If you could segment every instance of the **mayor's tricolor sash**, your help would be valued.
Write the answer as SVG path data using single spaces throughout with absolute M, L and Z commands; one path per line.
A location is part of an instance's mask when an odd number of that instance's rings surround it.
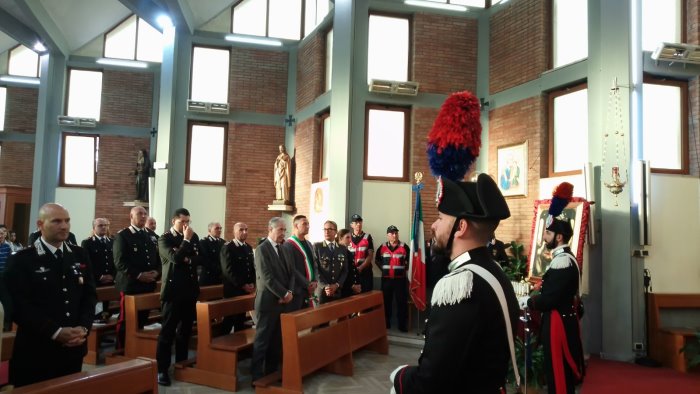
M 293 235 L 288 239 L 297 250 L 304 256 L 305 264 L 305 269 L 306 277 L 309 282 L 315 280 L 315 274 L 313 266 L 313 257 L 309 254 L 310 250 L 302 246 L 302 241 Z M 317 301 L 313 294 L 309 298 L 310 305 L 317 306 Z

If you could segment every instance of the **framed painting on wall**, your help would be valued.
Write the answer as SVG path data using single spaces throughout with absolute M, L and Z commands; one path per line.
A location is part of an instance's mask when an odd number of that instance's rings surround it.
M 534 204 L 534 214 L 532 228 L 530 250 L 528 262 L 528 278 L 535 281 L 540 280 L 548 268 L 552 258 L 551 253 L 546 247 L 543 237 L 545 230 L 545 224 L 549 213 L 550 199 L 536 200 Z M 569 241 L 569 245 L 578 262 L 581 272 L 583 272 L 583 249 L 590 212 L 590 203 L 586 200 L 582 198 L 574 197 L 570 203 L 565 207 L 562 213 L 571 223 L 573 230 L 573 235 Z
M 523 196 L 527 195 L 527 182 L 528 144 L 527 140 L 521 143 L 499 147 L 497 149 L 497 171 L 498 177 L 497 182 L 500 190 L 505 197 L 512 196 Z

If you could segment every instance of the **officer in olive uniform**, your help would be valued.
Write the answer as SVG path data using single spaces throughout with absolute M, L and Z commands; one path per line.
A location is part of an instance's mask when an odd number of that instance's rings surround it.
M 174 340 L 176 351 L 175 359 L 177 363 L 188 358 L 188 345 L 196 315 L 196 304 L 199 293 L 199 287 L 196 266 L 200 263 L 199 238 L 190 225 L 190 212 L 184 208 L 179 208 L 173 213 L 171 229 L 160 237 L 158 241 L 160 255 L 163 266 L 163 282 L 161 288 L 162 327 L 158 337 L 156 356 L 158 367 L 158 383 L 167 386 L 171 384 L 168 372 L 171 363 L 172 345 Z
M 133 207 L 130 213 L 131 225 L 119 231 L 115 237 L 113 247 L 114 263 L 117 271 L 116 286 L 120 291 L 121 295 L 120 306 L 120 316 L 117 325 L 118 338 L 117 348 L 123 348 L 125 336 L 125 313 L 124 296 L 129 295 L 155 292 L 156 282 L 160 274 L 160 261 L 157 248 L 157 239 L 144 228 L 147 217 L 147 211 L 142 207 Z M 148 320 L 149 310 L 138 311 L 138 326 L 143 327 Z
M 226 240 L 221 238 L 222 228 L 221 224 L 217 222 L 213 222 L 208 224 L 208 235 L 199 241 L 201 256 L 201 271 L 199 275 L 199 286 L 206 286 L 222 284 L 222 274 L 220 262 L 220 252 Z
M 38 223 L 43 235 L 27 248 L 8 257 L 4 280 L 14 307 L 13 320 L 18 326 L 9 367 L 9 382 L 16 387 L 27 385 L 81 371 L 83 358 L 87 352 L 86 338 L 93 322 L 96 294 L 91 267 L 87 256 L 82 248 L 67 243 L 70 221 L 69 212 L 59 205 L 49 203 L 40 208 Z
M 475 182 L 456 182 L 439 177 L 437 190 L 438 218 L 432 226 L 435 236 L 433 251 L 450 255 L 449 272 L 436 285 L 432 295 L 430 318 L 426 325 L 425 344 L 416 366 L 401 366 L 390 375 L 394 389 L 398 394 L 421 393 L 455 393 L 459 392 L 492 393 L 505 392 L 506 376 L 512 362 L 510 350 L 517 326 L 519 313 L 518 303 L 512 285 L 486 248 L 486 243 L 500 221 L 511 216 L 506 202 L 493 179 L 486 174 L 480 174 Z M 503 294 L 504 306 L 499 299 L 498 292 Z
M 321 304 L 334 300 L 340 299 L 342 295 L 342 289 L 348 274 L 348 266 L 353 263 L 346 248 L 342 247 L 336 243 L 337 224 L 333 221 L 328 220 L 324 224 L 324 242 L 319 242 L 314 244 L 314 249 L 318 263 L 318 278 L 319 282 L 316 292 Z
M 239 222 L 234 225 L 234 238 L 222 247 L 220 255 L 220 263 L 223 279 L 223 287 L 224 297 L 232 297 L 255 293 L 256 274 L 255 270 L 254 253 L 253 248 L 245 242 L 248 235 L 248 228 L 247 224 Z M 224 333 L 230 332 L 232 326 L 237 332 L 245 328 L 245 313 L 237 315 L 225 317 L 222 325 L 222 329 Z

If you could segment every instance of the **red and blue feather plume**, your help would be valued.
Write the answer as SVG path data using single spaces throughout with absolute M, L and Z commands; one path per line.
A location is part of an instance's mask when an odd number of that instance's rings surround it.
M 574 185 L 568 182 L 562 182 L 553 190 L 553 194 L 550 205 L 549 209 L 549 213 L 552 217 L 556 217 L 560 215 L 571 200 L 573 195 L 573 191 Z
M 451 94 L 444 102 L 429 134 L 427 152 L 431 171 L 434 176 L 441 176 L 454 181 L 462 181 L 465 176 L 472 166 L 479 154 L 481 143 L 480 102 L 470 91 L 464 91 Z

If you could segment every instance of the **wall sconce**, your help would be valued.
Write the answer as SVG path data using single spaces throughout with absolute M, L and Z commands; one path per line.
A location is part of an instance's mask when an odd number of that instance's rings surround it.
M 479 99 L 480 103 L 480 109 L 483 110 L 488 109 L 489 105 L 490 107 L 490 102 L 485 100 L 483 97 Z

